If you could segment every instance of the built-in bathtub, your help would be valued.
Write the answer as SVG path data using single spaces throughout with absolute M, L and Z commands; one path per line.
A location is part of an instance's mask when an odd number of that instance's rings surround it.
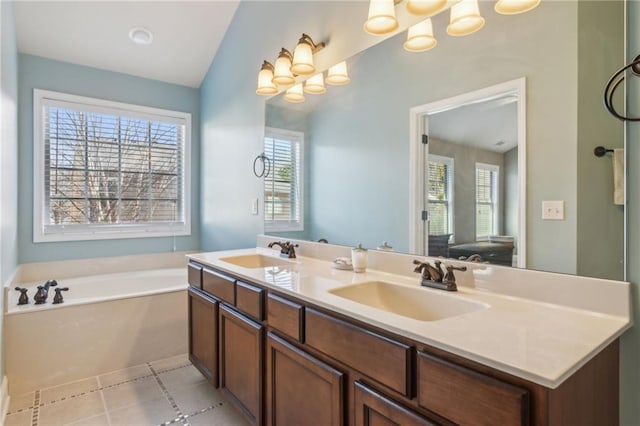
M 50 289 L 47 304 L 35 305 L 33 299 L 37 285 L 41 285 L 47 280 L 15 281 L 10 286 L 29 287 L 29 305 L 17 306 L 19 292 L 7 288 L 5 312 L 5 362 L 10 394 L 14 395 L 176 355 L 187 352 L 187 285 L 186 267 L 164 268 L 62 278 L 49 274 L 47 278 L 56 278 L 59 287 L 68 287 L 69 291 L 63 292 L 64 304 L 53 305 L 54 289 Z

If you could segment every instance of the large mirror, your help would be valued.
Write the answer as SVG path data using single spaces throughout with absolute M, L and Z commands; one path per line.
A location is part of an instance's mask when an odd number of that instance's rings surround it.
M 401 48 L 407 33 L 397 34 L 347 60 L 351 81 L 347 86 L 330 86 L 324 95 L 307 95 L 304 103 L 292 104 L 277 96 L 267 101 L 265 122 L 271 149 L 282 153 L 278 130 L 290 131 L 301 143 L 289 146 L 286 155 L 299 155 L 300 170 L 288 170 L 275 164 L 273 173 L 280 173 L 265 189 L 265 199 L 279 191 L 298 201 L 284 209 L 290 217 L 299 215 L 289 230 L 275 219 L 284 207 L 275 203 L 265 206 L 265 233 L 283 237 L 318 240 L 353 246 L 358 243 L 373 249 L 386 244 L 401 252 L 437 254 L 435 240 L 430 244 L 429 235 L 438 236 L 451 257 L 478 255 L 478 243 L 512 244 L 512 251 L 500 262 L 534 269 L 616 279 L 624 278 L 624 206 L 614 204 L 612 157 L 597 158 L 592 152 L 597 145 L 616 150 L 624 147 L 623 124 L 608 115 L 602 105 L 602 90 L 609 76 L 624 63 L 624 1 L 591 1 L 587 2 L 544 2 L 531 12 L 512 16 L 496 15 L 492 2 L 479 2 L 487 25 L 477 33 L 464 37 L 448 37 L 445 32 L 449 14 L 434 16 L 433 25 L 438 44 L 432 51 L 411 54 Z M 524 81 L 526 96 L 515 100 L 507 95 L 496 103 L 504 106 L 504 120 L 515 120 L 516 129 L 518 105 L 525 111 L 524 135 L 515 142 L 507 135 L 492 135 L 494 148 L 503 147 L 498 196 L 500 215 L 492 227 L 478 218 L 489 209 L 478 200 L 477 173 L 490 179 L 492 167 L 478 173 L 475 164 L 489 166 L 492 161 L 473 160 L 473 179 L 452 184 L 467 189 L 467 195 L 452 193 L 455 204 L 468 205 L 468 211 L 455 211 L 451 229 L 445 229 L 435 221 L 437 202 L 428 203 L 428 177 L 417 173 L 421 161 L 425 170 L 454 150 L 451 144 L 462 139 L 460 132 L 475 126 L 464 114 L 465 105 L 425 117 L 423 127 L 417 126 L 411 110 L 518 80 Z M 415 150 L 416 128 L 427 129 L 433 142 L 423 151 Z M 543 204 L 563 208 L 559 219 L 543 219 Z M 424 207 L 415 192 L 422 178 Z M 431 222 L 424 224 L 421 210 L 431 210 Z M 513 123 L 501 122 L 498 127 L 507 134 Z M 489 115 L 491 99 L 478 108 Z M 461 251 L 459 245 L 472 244 L 470 251 Z M 525 149 L 519 151 L 517 142 L 526 141 Z M 300 187 L 291 192 L 295 178 Z M 286 186 L 276 189 L 274 180 Z

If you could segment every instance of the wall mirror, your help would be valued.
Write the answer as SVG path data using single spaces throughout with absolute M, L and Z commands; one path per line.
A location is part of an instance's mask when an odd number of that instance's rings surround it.
M 486 24 L 479 32 L 465 37 L 446 36 L 447 13 L 432 18 L 438 47 L 424 53 L 411 53 L 402 49 L 407 33 L 397 34 L 347 60 L 351 81 L 347 86 L 329 87 L 324 95 L 307 95 L 304 103 L 292 104 L 277 96 L 267 100 L 265 124 L 270 128 L 302 133 L 304 156 L 299 159 L 298 226 L 294 231 L 266 226 L 266 233 L 284 238 L 298 238 L 353 246 L 358 243 L 373 249 L 386 242 L 394 251 L 419 254 L 430 248 L 425 235 L 450 235 L 446 247 L 484 242 L 514 243 L 510 264 L 534 269 L 615 279 L 624 278 L 624 207 L 613 203 L 613 170 L 611 157 L 597 158 L 592 151 L 598 144 L 613 149 L 624 147 L 623 124 L 607 114 L 601 100 L 603 86 L 612 72 L 623 65 L 625 5 L 620 1 L 544 2 L 531 12 L 512 16 L 496 15 L 490 2 L 479 2 Z M 454 204 L 467 204 L 472 208 L 453 213 L 461 218 L 453 224 L 453 233 L 443 229 L 425 231 L 416 196 L 416 171 L 421 161 L 428 166 L 428 155 L 446 157 L 442 142 L 460 136 L 447 134 L 473 127 L 471 120 L 446 114 L 424 118 L 434 143 L 424 155 L 411 148 L 416 137 L 413 109 L 524 78 L 527 97 L 510 103 L 526 110 L 525 147 L 515 161 L 523 166 L 516 184 L 506 174 L 513 169 L 514 157 L 502 163 L 501 214 L 490 234 L 476 233 L 478 208 L 488 210 L 474 196 L 454 194 Z M 559 201 L 564 209 L 561 221 L 542 219 L 542 206 L 544 201 Z M 463 186 L 477 193 L 477 183 L 467 181 Z M 508 143 L 508 136 L 495 136 L 495 143 Z M 476 253 L 453 250 L 454 257 Z M 514 215 L 513 199 L 522 210 Z M 489 165 L 489 161 L 473 161 L 475 182 L 475 163 Z M 285 170 L 280 176 L 296 177 Z M 490 181 L 491 171 L 482 172 Z M 466 225 L 472 234 L 463 234 Z M 509 105 L 508 96 L 500 102 Z M 501 122 L 501 130 L 510 127 Z M 511 199 L 507 208 L 507 191 Z

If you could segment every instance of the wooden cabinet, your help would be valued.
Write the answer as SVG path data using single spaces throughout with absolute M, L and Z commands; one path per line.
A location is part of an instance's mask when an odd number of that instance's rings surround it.
M 198 370 L 216 387 L 218 387 L 218 326 L 218 302 L 214 299 L 189 287 L 188 296 L 189 328 L 189 359 Z
M 304 307 L 299 304 L 278 296 L 270 292 L 268 296 L 268 316 L 267 321 L 270 327 L 276 329 L 283 334 L 300 342 L 304 342 Z
M 529 424 L 529 394 L 527 390 L 496 379 L 424 353 L 419 353 L 417 366 L 418 370 L 418 404 L 460 425 L 488 425 L 520 426 Z
M 231 305 L 235 305 L 235 280 L 232 278 L 217 272 L 205 268 L 202 273 L 202 289 L 206 292 L 214 296 L 220 300 L 228 303 Z
M 344 424 L 344 411 L 343 407 L 345 375 L 327 364 L 286 342 L 270 332 L 267 338 L 267 414 L 266 423 L 273 426 L 280 425 L 310 425 L 339 426 Z
M 359 382 L 354 382 L 354 398 L 355 426 L 392 426 L 396 425 L 409 426 L 435 426 L 436 424 L 431 421 L 367 386 Z
M 229 396 L 232 401 L 245 415 L 250 422 L 256 425 L 262 424 L 263 368 L 263 353 L 264 327 L 221 303 L 219 310 L 219 325 L 220 387 Z

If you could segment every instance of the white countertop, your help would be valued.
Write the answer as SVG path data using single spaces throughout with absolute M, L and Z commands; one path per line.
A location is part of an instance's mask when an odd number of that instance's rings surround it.
M 244 268 L 219 259 L 226 257 L 258 253 L 276 258 L 279 251 L 263 248 L 189 254 L 188 258 L 203 264 L 361 321 L 391 332 L 452 353 L 550 388 L 555 388 L 631 326 L 631 318 L 543 302 L 460 286 L 455 293 L 420 287 L 420 276 L 411 277 L 372 270 L 362 273 L 334 269 L 328 261 L 300 256 L 287 266 L 260 268 Z M 330 293 L 329 290 L 368 281 L 381 281 L 418 288 L 427 293 L 447 294 L 452 297 L 470 300 L 486 304 L 488 308 L 436 321 L 421 321 L 370 307 Z M 459 274 L 473 274 L 474 270 L 469 272 Z M 548 274 L 551 280 L 554 274 Z

